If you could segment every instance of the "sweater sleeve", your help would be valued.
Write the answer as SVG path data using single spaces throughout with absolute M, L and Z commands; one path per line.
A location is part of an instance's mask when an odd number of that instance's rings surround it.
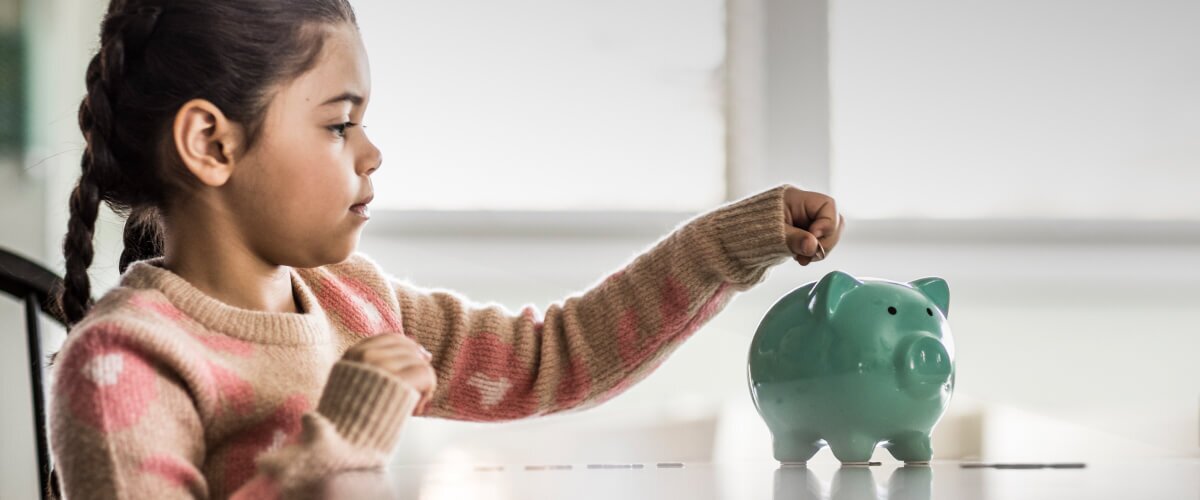
M 476 304 L 450 290 L 421 288 L 406 281 L 390 278 L 399 302 L 404 331 L 432 352 L 439 385 L 423 416 L 479 421 L 500 421 L 593 406 L 611 398 L 649 374 L 680 344 L 726 305 L 735 292 L 743 291 L 762 281 L 768 269 L 791 256 L 785 240 L 784 184 L 719 207 L 683 223 L 649 249 L 584 292 L 550 305 L 542 315 L 532 305 L 514 313 L 497 304 Z
M 298 442 L 265 454 L 258 459 L 259 474 L 234 495 L 233 499 L 255 499 L 267 497 L 299 498 L 316 483 L 321 483 L 335 474 L 350 471 L 380 469 L 385 466 L 399 438 L 402 427 L 412 413 L 420 397 L 419 393 L 388 373 L 365 364 L 342 360 L 335 363 L 316 410 L 302 416 L 302 429 Z
M 308 482 L 342 470 L 382 467 L 397 440 L 401 423 L 410 415 L 419 395 L 395 378 L 364 365 L 342 362 L 335 364 L 318 408 L 303 415 L 299 440 L 258 457 L 258 473 L 232 493 L 205 476 L 206 451 L 206 429 L 181 374 L 160 355 L 163 348 L 140 341 L 117 323 L 94 323 L 73 331 L 56 367 L 50 419 L 52 449 L 64 498 L 208 498 L 212 497 L 265 498 L 284 496 Z

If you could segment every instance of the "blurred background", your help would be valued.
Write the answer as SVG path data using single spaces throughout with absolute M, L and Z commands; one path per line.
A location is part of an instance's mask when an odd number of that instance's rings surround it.
M 950 320 L 957 344 L 958 384 L 950 411 L 934 432 L 938 458 L 1077 461 L 1200 456 L 1200 30 L 1200 3 L 1188 0 L 1068 0 L 995 2 L 819 0 L 453 0 L 433 2 L 354 0 L 372 66 L 373 92 L 365 122 L 387 160 L 375 179 L 376 207 L 359 246 L 392 273 L 423 286 L 449 288 L 479 302 L 545 308 L 593 285 L 695 214 L 783 182 L 832 194 L 848 219 L 844 240 L 828 260 L 804 268 L 790 262 L 773 270 L 764 284 L 738 296 L 650 377 L 605 405 L 590 410 L 501 425 L 415 419 L 405 429 L 396 463 L 561 463 L 770 460 L 770 437 L 749 399 L 745 377 L 746 349 L 760 318 L 779 296 L 832 270 L 900 281 L 939 275 L 951 284 Z M 86 63 L 97 48 L 99 20 L 108 2 L 89 0 L 0 0 L 0 246 L 37 260 L 62 275 L 68 194 L 78 176 L 83 143 L 76 121 Z M 5 298 L 0 307 L 0 498 L 32 497 L 37 489 L 21 305 Z M 123 222 L 105 209 L 100 219 L 92 278 L 96 297 L 116 283 Z M 63 332 L 45 319 L 49 348 L 57 348 Z

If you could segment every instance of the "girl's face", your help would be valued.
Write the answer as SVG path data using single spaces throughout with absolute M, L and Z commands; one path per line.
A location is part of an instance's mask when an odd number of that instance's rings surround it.
M 356 206 L 374 195 L 369 176 L 381 165 L 381 153 L 368 139 L 361 125 L 370 93 L 370 75 L 366 53 L 357 29 L 348 23 L 329 27 L 322 51 L 313 69 L 279 89 L 268 106 L 261 135 L 256 145 L 239 160 L 227 186 L 231 191 L 228 199 L 237 218 L 241 235 L 252 251 L 272 263 L 297 267 L 314 267 L 343 261 L 353 252 L 367 219 L 362 206 Z

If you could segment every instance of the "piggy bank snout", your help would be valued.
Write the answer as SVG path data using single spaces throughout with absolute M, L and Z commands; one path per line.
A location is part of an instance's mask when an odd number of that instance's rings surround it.
M 951 378 L 953 369 L 951 358 L 940 339 L 928 334 L 916 334 L 904 340 L 897 350 L 895 360 L 901 388 L 917 399 L 926 399 L 938 396 Z

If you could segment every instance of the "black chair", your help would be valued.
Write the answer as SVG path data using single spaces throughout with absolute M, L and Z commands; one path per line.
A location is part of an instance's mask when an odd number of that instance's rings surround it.
M 28 356 L 34 418 L 36 429 L 35 437 L 38 456 L 38 472 L 42 498 L 58 498 L 57 485 L 51 485 L 51 470 L 43 379 L 45 355 L 42 350 L 38 316 L 39 310 L 65 326 L 64 322 L 53 303 L 53 296 L 63 285 L 63 280 L 54 273 L 35 262 L 0 247 L 0 290 L 24 302 L 25 308 L 27 351 Z

